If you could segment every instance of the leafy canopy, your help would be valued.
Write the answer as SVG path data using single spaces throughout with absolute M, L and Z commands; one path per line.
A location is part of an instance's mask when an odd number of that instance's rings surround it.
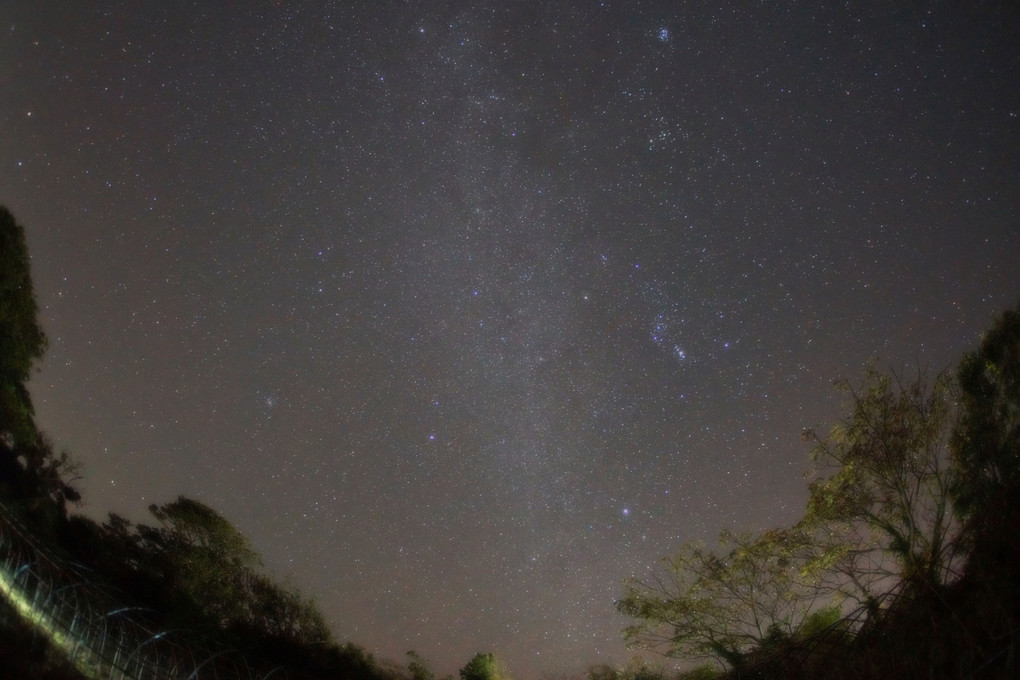
M 809 615 L 820 593 L 813 586 L 815 578 L 803 571 L 803 555 L 811 538 L 798 530 L 772 530 L 759 535 L 722 533 L 718 551 L 711 551 L 696 543 L 687 543 L 672 557 L 665 560 L 665 572 L 648 580 L 632 580 L 616 609 L 639 621 L 623 631 L 629 645 L 657 650 L 669 656 L 693 659 L 712 658 L 723 664 L 736 666 L 744 655 L 778 635 L 792 635 Z
M 665 570 L 648 580 L 632 580 L 616 608 L 637 621 L 623 632 L 629 644 L 684 658 L 714 658 L 720 665 L 737 667 L 755 651 L 766 651 L 829 626 L 848 597 L 874 608 L 880 588 L 938 586 L 951 578 L 955 524 L 950 504 L 947 441 L 956 416 L 953 383 L 948 375 L 939 375 L 930 385 L 922 373 L 912 383 L 871 370 L 860 389 L 839 383 L 852 396 L 848 415 L 824 438 L 809 431 L 805 436 L 815 444 L 811 455 L 820 478 L 810 483 L 807 513 L 793 528 L 767 531 L 757 535 L 723 533 L 716 551 L 688 543 L 665 562 Z
M 313 603 L 295 590 L 277 584 L 261 571 L 261 558 L 236 527 L 210 507 L 196 500 L 181 496 L 173 502 L 161 506 L 151 505 L 149 511 L 160 523 L 159 527 L 139 526 L 133 532 L 127 521 L 112 515 L 106 527 L 109 536 L 127 546 L 134 568 L 169 586 L 196 608 L 218 628 L 252 631 L 262 635 L 316 645 L 331 638 L 327 624 Z
M 477 653 L 460 671 L 461 680 L 509 680 L 509 676 L 503 665 L 493 653 Z
M 953 499 L 963 515 L 978 513 L 994 499 L 1012 489 L 1015 494 L 1020 484 L 1020 308 L 1003 313 L 984 337 L 978 350 L 965 354 L 958 368 L 962 417 L 952 439 L 953 471 Z
M 838 385 L 852 396 L 849 415 L 823 439 L 810 430 L 805 436 L 816 443 L 810 455 L 819 473 L 832 473 L 811 483 L 804 527 L 815 527 L 820 535 L 839 536 L 846 547 L 842 564 L 836 559 L 832 565 L 863 585 L 867 570 L 879 576 L 896 578 L 902 583 L 935 585 L 945 582 L 952 574 L 954 515 L 949 496 L 948 438 L 956 418 L 954 382 L 949 374 L 940 374 L 929 384 L 922 372 L 911 382 L 870 369 L 859 389 L 842 380 Z
M 24 230 L 7 208 L 0 206 L 0 434 L 12 437 L 16 441 L 35 441 L 37 434 L 32 418 L 33 408 L 25 385 L 29 379 L 34 362 L 43 356 L 47 345 L 47 339 L 37 320 L 37 307 L 30 274 L 30 264 Z

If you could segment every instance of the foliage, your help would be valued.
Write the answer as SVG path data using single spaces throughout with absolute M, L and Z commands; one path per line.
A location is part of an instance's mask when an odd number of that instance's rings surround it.
M 953 498 L 959 510 L 966 515 L 978 513 L 1005 490 L 1016 490 L 1020 481 L 1020 308 L 1003 313 L 984 337 L 978 350 L 965 354 L 958 367 L 962 415 L 952 437 L 953 477 Z
M 721 676 L 718 668 L 711 664 L 703 664 L 682 673 L 678 675 L 677 680 L 713 680 Z
M 758 535 L 722 533 L 719 552 L 710 551 L 698 544 L 686 544 L 672 557 L 666 560 L 665 575 L 655 575 L 650 581 L 632 580 L 617 607 L 620 612 L 639 620 L 623 632 L 629 645 L 661 651 L 667 655 L 688 658 L 713 658 L 722 664 L 737 665 L 745 654 L 779 635 L 791 635 L 807 617 L 820 593 L 801 568 L 810 537 L 797 530 L 773 530 Z
M 830 629 L 838 624 L 842 618 L 842 611 L 840 607 L 835 605 L 829 605 L 820 608 L 812 612 L 804 619 L 796 632 L 796 636 L 801 639 L 807 639 L 822 633 Z
M 645 659 L 635 655 L 625 667 L 617 667 L 607 664 L 600 664 L 589 667 L 584 675 L 585 680 L 667 680 L 671 675 L 662 665 L 649 665 Z
M 312 600 L 303 596 L 296 590 L 282 586 L 264 575 L 259 574 L 251 578 L 246 595 L 246 611 L 244 617 L 244 623 L 260 633 L 271 637 L 293 640 L 309 644 L 318 644 L 330 640 L 331 636 L 328 625 Z
M 871 370 L 859 390 L 840 382 L 852 399 L 848 416 L 824 439 L 809 431 L 806 436 L 815 443 L 812 453 L 815 469 L 824 475 L 810 484 L 807 512 L 791 529 L 772 530 L 757 536 L 723 533 L 717 552 L 689 543 L 666 562 L 665 576 L 630 582 L 624 598 L 617 603 L 618 610 L 638 620 L 624 631 L 628 643 L 684 658 L 712 658 L 722 666 L 738 668 L 747 663 L 772 664 L 819 635 L 829 642 L 845 641 L 848 627 L 839 624 L 846 597 L 868 605 L 867 615 L 877 614 L 882 591 L 934 592 L 954 578 L 955 522 L 949 497 L 948 437 L 956 417 L 954 384 L 949 374 L 940 375 L 929 385 L 922 373 L 912 383 Z
M 845 381 L 838 384 L 852 395 L 850 414 L 823 439 L 810 430 L 805 436 L 815 442 L 811 456 L 818 470 L 833 473 L 810 484 L 807 513 L 802 527 L 815 529 L 826 548 L 821 553 L 829 570 L 855 586 L 866 601 L 874 601 L 876 585 L 889 576 L 910 587 L 940 585 L 952 577 L 954 515 L 950 504 L 947 441 L 955 416 L 953 382 L 948 374 L 940 374 L 929 386 L 923 374 L 906 384 L 898 376 L 869 371 L 861 389 L 854 389 Z
M 370 652 L 352 643 L 346 643 L 342 646 L 330 645 L 326 646 L 322 668 L 327 669 L 333 674 L 329 677 L 340 678 L 344 680 L 401 680 L 400 676 L 383 667 Z
M 179 497 L 176 501 L 162 506 L 151 505 L 149 511 L 162 524 L 162 528 L 139 527 L 140 544 L 143 550 L 158 559 L 148 559 L 147 566 L 201 607 L 204 613 L 222 627 L 246 620 L 246 597 L 260 563 L 257 555 L 248 542 L 233 525 L 209 507 L 195 500 Z
M 270 642 L 283 653 L 288 645 L 320 645 L 331 642 L 328 625 L 313 603 L 295 590 L 276 583 L 261 571 L 261 560 L 246 538 L 228 521 L 207 505 L 184 496 L 162 506 L 150 505 L 150 512 L 160 522 L 160 526 L 133 525 L 122 517 L 112 514 L 100 530 L 79 521 L 77 533 L 84 549 L 98 543 L 107 557 L 94 562 L 94 567 L 132 590 L 150 606 L 165 612 L 168 625 L 183 625 L 210 634 L 230 634 L 239 641 L 263 639 L 262 648 Z
M 697 666 L 689 671 L 685 671 L 676 676 L 676 680 L 714 680 L 722 675 L 718 668 L 712 664 L 702 664 L 701 666 Z
M 435 675 L 429 666 L 426 660 L 413 650 L 407 652 L 408 662 L 408 671 L 410 675 L 410 680 L 435 680 Z
M 36 432 L 31 441 L 16 443 L 11 449 L 4 443 L 0 443 L 0 488 L 4 489 L 3 495 L 18 502 L 37 525 L 37 531 L 42 535 L 49 535 L 57 524 L 66 517 L 67 503 L 78 504 L 82 498 L 74 483 L 78 480 L 77 465 L 66 452 L 56 454 L 48 437 L 43 432 Z
M 509 675 L 506 671 L 503 665 L 493 653 L 477 653 L 459 672 L 461 680 L 509 680 Z
M 58 521 L 66 517 L 66 503 L 78 503 L 80 495 L 74 487 L 75 467 L 66 453 L 56 454 L 51 443 L 36 427 L 33 408 L 27 385 L 34 364 L 45 352 L 47 339 L 37 320 L 37 307 L 30 274 L 30 263 L 23 228 L 5 207 L 0 206 L 0 495 L 20 505 L 25 517 L 35 523 L 41 535 L 50 535 Z
M 7 208 L 0 206 L 0 435 L 10 436 L 14 442 L 33 442 L 36 437 L 32 404 L 25 385 L 29 379 L 34 362 L 44 354 L 47 344 L 47 339 L 37 320 L 37 307 L 30 274 L 30 265 L 24 231 Z

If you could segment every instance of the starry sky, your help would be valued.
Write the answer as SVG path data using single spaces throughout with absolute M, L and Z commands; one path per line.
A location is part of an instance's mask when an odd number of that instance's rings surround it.
M 995 313 L 1020 300 L 1020 15 L 1011 2 L 652 2 L 208 2 L 3 0 L 0 6 L 0 199 L 27 229 L 41 318 L 52 345 L 31 387 L 40 424 L 81 462 L 86 513 L 101 519 L 110 510 L 144 521 L 146 506 L 189 494 L 214 506 L 251 538 L 271 571 L 314 596 L 340 638 L 397 662 L 416 649 L 440 672 L 454 673 L 476 652 L 495 651 L 520 680 L 628 660 L 613 605 L 627 576 L 645 574 L 682 542 L 792 522 L 804 508 L 807 449 L 799 433 L 838 420 L 843 405 L 832 380 L 861 377 L 869 360 L 901 370 L 947 366 L 975 344 Z

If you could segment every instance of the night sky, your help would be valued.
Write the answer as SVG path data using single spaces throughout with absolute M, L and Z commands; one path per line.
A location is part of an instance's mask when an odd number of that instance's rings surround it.
M 627 660 L 613 603 L 630 575 L 644 575 L 683 541 L 793 522 L 803 510 L 808 449 L 801 430 L 831 425 L 843 411 L 833 379 L 861 377 L 870 360 L 905 371 L 952 364 L 1020 294 L 1020 16 L 1011 2 L 700 2 L 207 2 L 2 0 L 0 15 L 0 199 L 26 228 L 48 354 L 31 386 L 41 427 L 80 460 L 86 513 L 101 519 L 109 510 L 146 521 L 146 505 L 189 495 L 214 506 L 251 538 L 270 570 L 315 598 L 340 638 L 400 663 L 411 648 L 452 674 L 477 652 L 494 651 L 519 679 Z

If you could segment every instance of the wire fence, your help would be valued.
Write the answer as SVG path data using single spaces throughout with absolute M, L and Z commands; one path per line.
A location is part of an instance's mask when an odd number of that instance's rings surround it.
M 281 667 L 265 670 L 252 667 L 238 651 L 215 647 L 212 643 L 184 630 L 165 630 L 152 625 L 147 610 L 125 604 L 114 592 L 98 583 L 85 568 L 62 559 L 39 543 L 4 505 L 0 503 L 0 593 L 22 620 L 50 641 L 79 673 L 94 680 L 298 680 Z

